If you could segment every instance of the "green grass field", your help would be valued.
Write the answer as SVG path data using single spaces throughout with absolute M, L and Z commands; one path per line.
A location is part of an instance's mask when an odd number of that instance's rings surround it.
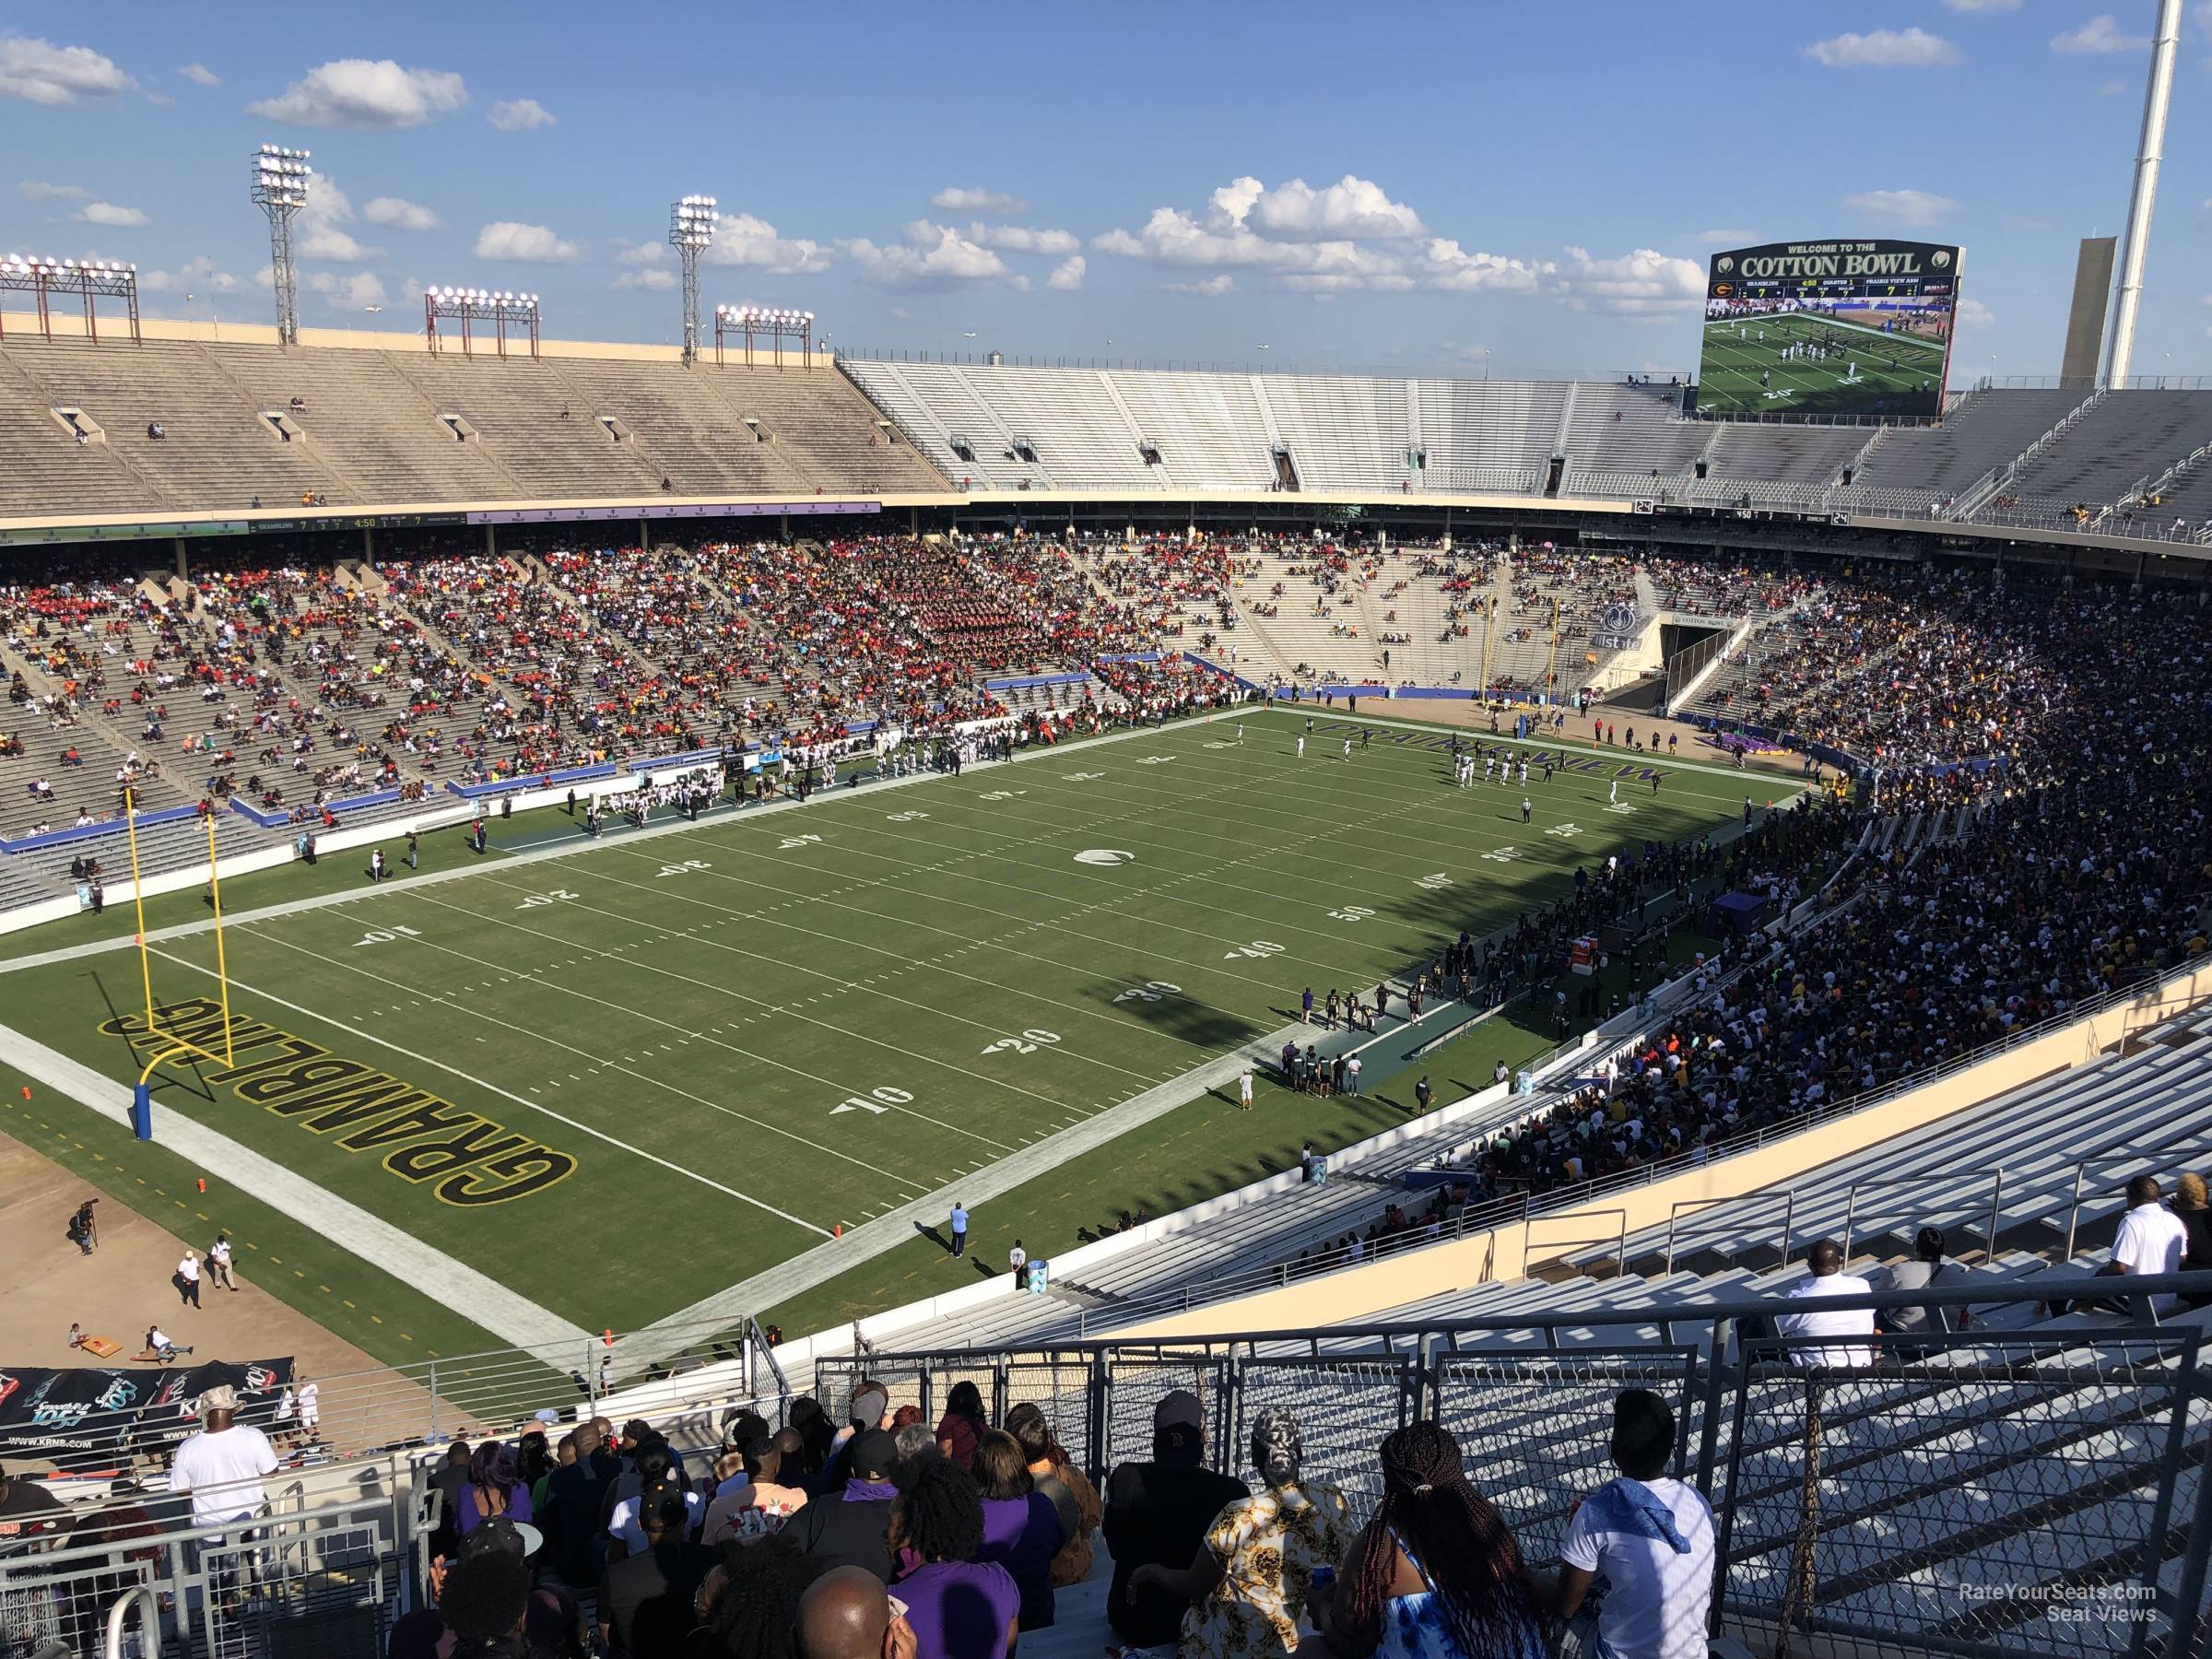
M 1699 408 L 1707 413 L 1779 416 L 1826 414 L 1933 415 L 1940 412 L 1946 354 L 1944 344 L 1903 334 L 1885 335 L 1875 329 L 1806 314 L 1777 315 L 1706 323 L 1702 345 Z M 1783 349 L 1793 344 L 1822 342 L 1832 345 L 1826 359 L 1784 358 Z M 1857 380 L 1846 378 L 1855 364 Z
M 1300 988 L 1372 988 L 1466 926 L 1479 935 L 1568 885 L 1576 864 L 1736 819 L 1747 780 L 1721 767 L 1661 763 L 1658 793 L 1618 752 L 1564 751 L 1594 769 L 1531 782 L 1535 821 L 1522 825 L 1520 785 L 1452 789 L 1437 728 L 1381 727 L 1346 760 L 1333 719 L 1296 753 L 1302 716 L 1256 714 L 1192 723 L 895 788 L 862 786 L 793 810 L 725 814 L 672 834 L 612 833 L 591 844 L 559 813 L 516 820 L 480 862 L 449 831 L 425 844 L 425 877 L 469 864 L 465 877 L 367 886 L 356 854 L 233 884 L 226 936 L 234 1018 L 253 1022 L 234 1075 L 193 1062 L 161 1068 L 157 1096 L 584 1327 L 643 1325 L 787 1259 L 816 1252 L 806 1288 L 757 1312 L 795 1332 L 959 1284 L 1019 1232 L 1035 1254 L 1064 1249 L 1135 1206 L 1158 1214 L 1284 1166 L 1304 1135 L 1333 1146 L 1402 1118 L 1411 1080 L 1377 1063 L 1369 1097 L 1327 1102 L 1267 1091 L 1249 1116 L 1190 1083 L 1191 1102 L 977 1205 L 972 1263 L 956 1267 L 924 1236 L 848 1265 L 834 1234 L 922 1199 L 1256 1041 L 1296 1018 Z M 137 954 L 118 948 L 0 972 L 5 1023 L 121 1082 L 136 1077 Z M 326 1249 L 309 1271 L 255 1276 L 382 1358 L 418 1356 L 403 1323 L 449 1344 L 433 1286 L 395 1286 L 376 1264 L 359 1264 L 354 1290 Z M 186 1172 L 51 1095 L 6 1127 L 161 1219 Z M 1549 1045 L 1533 1019 L 1494 1018 L 1422 1062 L 1445 1100 Z M 153 946 L 154 994 L 175 1024 L 217 990 L 214 935 L 205 931 Z M 258 1255 L 316 1248 L 280 1218 L 255 1214 L 246 1233 Z M 347 879 L 353 888 L 277 915 L 265 908 Z M 517 859 L 543 843 L 579 847 L 572 856 Z M 228 1224 L 217 1197 L 185 1206 Z M 172 899 L 149 922 L 193 913 Z

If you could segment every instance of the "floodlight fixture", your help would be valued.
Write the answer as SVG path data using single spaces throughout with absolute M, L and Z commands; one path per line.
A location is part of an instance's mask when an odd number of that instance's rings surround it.
M 141 343 L 136 266 L 127 262 L 8 253 L 0 257 L 0 293 L 18 292 L 31 294 L 41 336 L 52 340 L 52 299 L 54 294 L 74 295 L 82 300 L 86 336 L 96 345 L 99 341 L 97 301 L 103 297 L 124 300 L 132 343 Z M 0 317 L 0 332 L 4 332 L 4 317 Z
M 677 250 L 681 270 L 681 296 L 683 325 L 681 359 L 686 368 L 696 364 L 700 342 L 699 265 L 702 253 L 712 244 L 716 223 L 716 199 L 711 195 L 687 194 L 671 205 L 668 241 Z
M 755 336 L 765 338 L 772 351 L 774 367 L 782 368 L 784 341 L 796 342 L 800 349 L 802 366 L 812 367 L 812 328 L 815 312 L 791 308 L 723 304 L 715 307 L 715 347 L 717 366 L 724 365 L 725 340 L 732 335 L 742 337 L 745 363 L 750 367 L 754 361 Z
M 264 143 L 250 158 L 251 196 L 269 220 L 273 285 L 279 345 L 297 346 L 299 327 L 298 276 L 292 243 L 293 220 L 309 204 L 312 174 L 309 151 Z
M 540 299 L 536 293 L 455 286 L 426 288 L 424 294 L 427 346 L 431 354 L 441 353 L 442 342 L 438 327 L 440 319 L 459 322 L 463 355 L 473 357 L 473 324 L 483 321 L 493 324 L 498 356 L 505 359 L 510 330 L 527 339 L 532 359 L 540 358 Z

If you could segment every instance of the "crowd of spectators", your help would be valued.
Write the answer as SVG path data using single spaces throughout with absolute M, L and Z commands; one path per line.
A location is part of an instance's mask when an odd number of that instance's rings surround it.
M 783 1430 L 746 1409 L 729 1416 L 719 1457 L 682 1456 L 648 1422 L 592 1419 L 553 1441 L 539 1422 L 515 1441 L 454 1444 L 428 1482 L 441 1519 L 430 1540 L 431 1606 L 401 1618 L 385 1649 L 390 1659 L 490 1655 L 505 1658 L 1008 1659 L 1027 1633 L 1057 1622 L 1056 1591 L 1091 1577 L 1100 1538 L 1113 1554 L 1104 1613 L 1110 1648 L 1174 1650 L 1181 1659 L 1281 1659 L 1310 1641 L 1336 1659 L 1540 1659 L 1561 1638 L 1591 1651 L 1677 1652 L 1621 1643 L 1669 1627 L 1703 1641 L 1715 1553 L 1712 1512 L 1693 1488 L 1669 1477 L 1677 1447 L 1672 1411 L 1655 1394 L 1630 1388 L 1616 1398 L 1608 1449 L 1618 1475 L 1580 1497 L 1555 1570 L 1531 1566 L 1507 1522 L 1469 1476 L 1454 1436 L 1432 1419 L 1396 1428 L 1375 1449 L 1373 1512 L 1360 1524 L 1341 1487 L 1311 1468 L 1299 1414 L 1277 1406 L 1254 1413 L 1240 1466 L 1207 1444 L 1206 1406 L 1189 1390 L 1170 1390 L 1154 1405 L 1149 1453 L 1105 1471 L 1102 1490 L 1060 1445 L 1045 1409 L 1024 1402 L 992 1427 L 972 1383 L 955 1383 L 935 1427 L 880 1382 L 857 1380 L 847 1422 L 837 1429 L 811 1398 L 794 1401 Z M 1601 1576 L 1609 1587 L 1600 1605 L 1587 1597 Z
M 2206 735 L 2209 681 L 2199 671 L 2147 677 L 2128 661 L 2185 647 L 2150 615 L 2111 615 L 2144 633 L 2090 629 L 2063 645 L 2071 671 L 2131 692 L 2104 714 L 2112 766 L 2088 765 L 2059 729 L 2030 726 L 2015 754 L 2010 792 L 1991 801 L 1959 836 L 1901 857 L 1860 856 L 1847 899 L 1809 927 L 1754 951 L 1741 972 L 1702 990 L 1623 1064 L 1616 1077 L 1476 1150 L 1470 1164 L 1473 1199 L 1571 1186 L 1666 1158 L 1694 1157 L 1755 1129 L 1786 1124 L 1899 1084 L 2100 996 L 2157 979 L 2212 947 L 2212 739 Z M 1806 845 L 1841 846 L 1865 822 L 1839 806 L 1814 809 Z M 1736 854 L 1751 868 L 1762 862 L 1757 839 Z

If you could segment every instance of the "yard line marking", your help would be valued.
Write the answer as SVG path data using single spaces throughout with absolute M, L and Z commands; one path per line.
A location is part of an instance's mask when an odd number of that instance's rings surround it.
M 417 1053 L 327 1013 L 322 1013 L 232 977 L 232 985 L 267 1001 L 380 1045 L 418 1063 L 446 1072 L 490 1093 L 543 1114 L 591 1136 L 826 1238 L 832 1236 L 830 1230 L 622 1140 L 435 1058 Z M 151 946 L 152 954 L 209 978 L 218 978 L 215 971 Z M 366 970 L 354 970 L 372 978 L 377 976 Z
M 907 967 L 891 972 L 848 980 L 841 979 L 827 971 L 812 969 L 771 956 L 712 940 L 700 940 L 701 944 L 772 963 L 807 976 L 828 980 L 847 989 L 869 988 L 920 966 L 934 965 L 944 959 L 934 959 L 925 963 L 924 959 L 911 957 L 889 947 L 829 934 L 818 928 L 809 928 L 811 936 L 853 948 L 873 951 L 905 963 Z M 1172 1033 L 1161 1032 L 1105 1008 L 1090 1007 L 947 968 L 941 970 L 947 976 L 968 981 L 997 992 L 1029 999 L 1064 1011 L 1108 1022 L 1120 1031 L 1136 1030 L 1150 1033 L 1213 1053 L 1214 1050 Z M 1000 1026 L 893 997 L 887 993 L 882 994 L 905 1007 L 918 1009 L 941 1018 L 957 1020 L 997 1036 L 1004 1034 Z M 990 946 L 1012 955 L 1074 971 L 1073 964 L 1013 949 L 994 940 L 979 942 L 967 947 L 971 952 Z M 762 913 L 735 911 L 693 896 L 688 901 L 722 912 L 728 920 L 751 919 Z M 594 878 L 652 893 L 659 890 L 645 883 L 626 881 L 601 872 Z M 1091 1059 L 1093 1063 L 1131 1075 L 1139 1075 L 1090 1056 L 1077 1054 L 1078 1058 Z M 620 916 L 622 920 L 638 922 L 642 919 L 597 909 L 596 913 Z M 578 903 L 570 907 L 595 911 L 592 905 Z M 659 926 L 649 922 L 641 922 L 643 925 Z M 886 918 L 874 918 L 881 924 Z
M 858 1039 L 922 1062 L 957 1072 L 981 1083 L 1005 1088 L 1057 1106 L 1064 1103 L 1012 1084 L 1001 1084 L 951 1062 L 936 1059 L 877 1039 L 869 1039 L 805 1016 L 799 1017 L 844 1036 Z M 865 1092 L 860 1088 L 832 1080 L 784 1061 L 710 1038 L 716 1045 L 771 1067 L 800 1077 L 848 1096 Z M 538 981 L 546 987 L 671 1030 L 683 1029 L 657 1016 L 580 990 L 556 981 Z M 891 1106 L 891 1110 L 1002 1150 L 1010 1151 L 1014 1148 L 977 1131 L 913 1110 L 909 1106 Z M 743 993 L 645 961 L 635 966 L 717 994 L 735 997 L 758 1006 L 765 1005 Z M 555 938 L 524 924 L 494 916 L 490 916 L 424 896 L 424 901 L 479 922 L 488 922 L 542 938 Z M 426 938 L 405 938 L 405 943 L 457 956 L 465 960 L 479 960 L 464 952 Z M 611 952 L 596 951 L 599 956 L 609 956 Z
M 895 1172 L 684 1088 L 655 1074 L 633 1068 L 643 1056 L 625 1054 L 618 1064 L 504 1018 L 433 993 L 432 1000 L 452 1011 L 520 1033 L 549 1046 L 594 1061 L 605 1069 L 619 1072 L 675 1096 L 766 1130 L 842 1161 L 892 1180 L 900 1179 Z M 286 947 L 312 959 L 374 980 L 379 977 L 371 970 L 351 962 L 337 962 L 307 947 L 285 940 L 276 939 Z M 548 985 L 552 982 L 532 975 L 534 984 Z

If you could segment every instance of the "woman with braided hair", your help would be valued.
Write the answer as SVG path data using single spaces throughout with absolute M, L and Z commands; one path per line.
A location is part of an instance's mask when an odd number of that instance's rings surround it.
M 1278 1659 L 1298 1651 L 1297 1620 L 1306 1606 L 1316 1569 L 1335 1570 L 1351 1534 L 1346 1500 L 1335 1486 L 1302 1477 L 1302 1434 L 1293 1414 L 1279 1408 L 1261 1411 L 1253 1421 L 1249 1450 L 1263 1490 L 1225 1505 L 1207 1529 L 1187 1570 L 1145 1565 L 1131 1577 L 1132 1591 L 1152 1587 L 1187 1600 L 1177 1647 L 1178 1659 Z
M 1543 1659 L 1547 1653 L 1538 1599 L 1512 1534 L 1493 1506 L 1465 1478 L 1457 1441 L 1435 1421 L 1421 1419 L 1386 1436 L 1379 1451 L 1383 1490 L 1373 1517 L 1352 1545 L 1332 1602 L 1313 1609 L 1332 1653 L 1344 1659 Z

